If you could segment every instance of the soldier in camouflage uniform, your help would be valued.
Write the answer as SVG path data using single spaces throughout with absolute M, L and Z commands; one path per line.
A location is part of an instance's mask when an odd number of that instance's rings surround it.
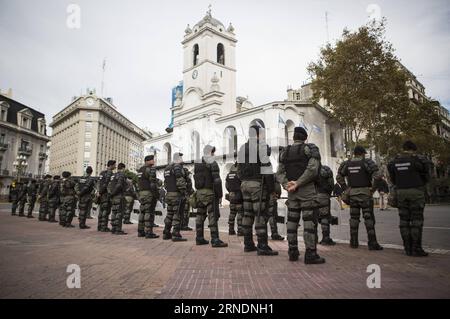
M 89 209 L 92 204 L 92 195 L 95 190 L 95 179 L 91 176 L 93 171 L 92 167 L 88 166 L 86 169 L 86 173 L 83 177 L 79 179 L 77 185 L 76 183 L 75 190 L 77 195 L 79 199 L 78 203 L 79 213 L 79 229 L 89 229 L 90 227 L 86 225 L 86 219 L 90 212 Z
M 191 172 L 185 167 L 183 167 L 186 181 L 186 197 L 183 215 L 181 218 L 181 230 L 186 231 L 192 231 L 192 229 L 189 225 L 190 211 L 189 213 L 190 207 L 189 200 L 188 200 L 190 195 L 194 192 L 192 182 L 191 176 Z
M 20 193 L 23 186 L 21 182 L 17 181 L 13 181 L 13 182 L 11 185 L 10 191 L 10 195 L 12 203 L 12 210 L 11 215 L 15 217 L 16 213 L 19 201 L 19 193 Z
M 277 223 L 278 213 L 278 200 L 281 196 L 281 187 L 280 183 L 276 182 L 275 181 L 274 188 L 274 192 L 272 192 L 269 196 L 269 201 L 268 205 L 269 205 L 268 211 L 269 213 L 268 218 L 269 216 L 268 222 L 270 226 L 271 230 L 271 239 L 274 240 L 279 241 L 283 241 L 284 237 L 280 235 L 279 236 Z
M 74 227 L 71 223 L 75 214 L 76 202 L 76 195 L 75 188 L 76 184 L 75 180 L 71 177 L 71 173 L 66 171 L 61 174 L 63 178 L 60 186 L 61 198 L 60 217 L 60 221 L 63 227 L 71 228 Z
M 53 177 L 53 181 L 50 183 L 49 188 L 47 195 L 47 197 L 49 208 L 49 217 L 48 221 L 52 223 L 56 222 L 55 218 L 56 214 L 56 209 L 57 211 L 60 201 L 60 176 L 56 175 L 54 176 Z M 62 221 L 60 220 L 59 222 L 61 226 L 62 225 Z
M 49 213 L 49 206 L 48 197 L 47 199 L 49 189 L 51 184 L 51 180 L 52 176 L 47 174 L 46 176 L 45 174 L 44 180 L 40 183 L 38 193 L 39 211 L 39 215 L 38 220 L 41 221 L 47 221 L 47 216 Z
M 204 245 L 209 243 L 204 237 L 204 223 L 208 215 L 208 217 L 211 240 L 211 246 L 217 248 L 229 246 L 219 239 L 218 222 L 220 216 L 218 200 L 223 197 L 222 184 L 219 167 L 217 163 L 214 159 L 215 147 L 207 144 L 204 149 L 204 154 L 201 163 L 195 163 L 194 168 L 194 175 L 195 187 L 197 191 L 197 205 L 196 228 L 196 245 Z
M 138 186 L 139 190 L 139 194 L 140 210 L 138 226 L 138 237 L 144 237 L 148 239 L 157 238 L 160 237 L 153 232 L 153 227 L 155 216 L 155 209 L 157 201 L 159 197 L 159 186 L 161 182 L 157 177 L 156 173 L 154 157 L 152 154 L 145 157 L 145 165 L 138 170 L 138 176 L 139 182 Z
M 424 215 L 426 185 L 430 179 L 430 171 L 432 163 L 424 156 L 416 154 L 417 147 L 412 141 L 406 141 L 403 146 L 403 152 L 395 157 L 388 165 L 388 170 L 391 182 L 395 187 L 395 191 L 397 195 L 397 204 L 400 220 L 399 228 L 403 242 L 406 255 L 411 256 L 423 257 L 429 255 L 422 249 L 422 238 Z
M 237 163 L 236 161 L 230 169 L 229 173 L 227 174 L 225 186 L 228 192 L 228 199 L 230 203 L 230 211 L 228 225 L 229 223 L 229 235 L 236 235 L 235 228 L 235 218 L 237 223 L 237 235 L 242 236 L 244 235 L 242 227 L 243 209 L 243 198 L 241 190 L 241 182 L 238 176 L 237 171 Z
M 19 217 L 25 217 L 24 211 L 25 209 L 25 205 L 27 201 L 27 198 L 28 186 L 27 182 L 23 182 L 23 183 L 19 190 L 18 195 L 18 201 Z
M 138 199 L 137 194 L 133 180 L 131 176 L 127 176 L 127 187 L 125 191 L 125 211 L 123 220 L 123 224 L 132 224 L 131 219 L 131 215 L 133 211 L 134 203 L 134 201 Z
M 167 192 L 166 196 L 167 210 L 167 214 L 164 221 L 165 225 L 163 232 L 163 240 L 173 239 L 171 241 L 186 241 L 187 239 L 183 238 L 180 233 L 181 226 L 180 223 L 180 213 L 184 206 L 180 208 L 180 205 L 184 205 L 183 202 L 186 195 L 186 179 L 184 175 L 182 153 L 175 153 L 173 156 L 173 162 L 166 167 L 164 171 L 164 185 Z M 173 228 L 172 234 L 171 232 L 172 226 Z
M 288 251 L 290 261 L 297 261 L 299 256 L 297 235 L 300 218 L 302 216 L 304 227 L 303 235 L 306 249 L 304 260 L 304 264 L 320 264 L 325 263 L 325 259 L 321 257 L 317 254 L 317 244 L 316 240 L 317 224 L 317 216 L 314 212 L 318 207 L 316 186 L 315 183 L 318 177 L 320 164 L 320 153 L 317 146 L 306 142 L 308 135 L 305 129 L 301 127 L 294 128 L 293 144 L 286 147 L 280 155 L 277 177 L 278 182 L 288 191 L 288 210 L 287 233 L 289 250 Z
M 34 216 L 32 215 L 37 198 L 39 185 L 35 179 L 32 179 L 28 187 L 27 192 L 27 197 L 28 211 L 27 218 L 34 218 Z
M 354 157 L 350 160 L 344 162 L 340 165 L 336 178 L 339 184 L 344 186 L 348 185 L 350 189 L 350 246 L 357 249 L 359 245 L 358 237 L 358 233 L 361 211 L 365 221 L 368 239 L 368 246 L 369 250 L 380 250 L 384 249 L 378 243 L 376 239 L 373 194 L 375 190 L 376 181 L 380 179 L 382 175 L 380 173 L 377 165 L 373 160 L 365 158 L 366 150 L 361 146 L 356 146 L 354 150 Z M 346 184 L 345 178 L 347 178 L 348 184 Z
M 322 165 L 319 172 L 319 178 L 316 184 L 316 186 L 318 193 L 318 200 L 319 204 L 318 213 L 319 220 L 322 230 L 322 239 L 320 243 L 322 245 L 335 245 L 335 242 L 331 239 L 330 234 L 331 213 L 330 209 L 331 201 L 331 196 L 334 186 L 334 182 L 333 173 L 331 169 L 327 166 Z
M 127 187 L 127 179 L 124 172 L 125 168 L 125 164 L 119 163 L 117 167 L 118 171 L 112 177 L 107 189 L 111 199 L 111 233 L 115 235 L 126 235 L 127 233 L 122 230 L 123 215 L 125 210 L 125 191 Z
M 107 164 L 107 170 L 101 172 L 99 178 L 97 185 L 98 187 L 98 191 L 96 201 L 99 207 L 98 220 L 98 226 L 97 230 L 103 232 L 107 232 L 111 231 L 108 227 L 109 216 L 111 212 L 111 203 L 107 188 L 112 176 L 114 171 L 116 167 L 116 160 L 109 160 Z
M 248 142 L 242 145 L 238 153 L 238 176 L 241 181 L 241 190 L 243 197 L 243 203 L 244 215 L 242 221 L 242 227 L 244 234 L 244 252 L 251 252 L 256 250 L 258 255 L 262 255 L 271 256 L 278 255 L 278 251 L 273 251 L 268 244 L 267 226 L 268 216 L 268 204 L 269 196 L 274 190 L 274 181 L 272 168 L 269 157 L 271 153 L 270 147 L 265 143 L 263 133 L 263 128 L 255 125 L 250 127 Z M 258 246 L 255 246 L 252 231 L 254 223 L 258 242 Z

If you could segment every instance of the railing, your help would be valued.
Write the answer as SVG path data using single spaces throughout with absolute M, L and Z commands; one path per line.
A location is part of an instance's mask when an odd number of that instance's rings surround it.
M 9 145 L 6 143 L 0 142 L 0 151 L 6 151 L 8 149 Z
M 10 174 L 9 170 L 3 169 L 1 170 L 0 171 L 0 176 L 6 176 L 4 177 L 9 176 L 10 176 Z
M 19 147 L 18 154 L 21 155 L 30 156 L 32 153 L 32 148 L 28 147 Z
M 47 159 L 48 155 L 44 152 L 40 152 L 39 155 L 39 159 L 42 160 Z

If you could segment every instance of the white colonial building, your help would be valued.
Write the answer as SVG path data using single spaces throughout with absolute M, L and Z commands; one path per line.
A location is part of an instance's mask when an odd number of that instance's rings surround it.
M 329 165 L 336 173 L 337 162 L 343 154 L 342 131 L 337 123 L 332 120 L 325 108 L 308 100 L 294 99 L 289 97 L 284 101 L 277 101 L 254 107 L 246 98 L 236 97 L 236 75 L 235 50 L 237 42 L 234 27 L 230 24 L 227 28 L 208 12 L 203 19 L 192 27 L 187 26 L 182 44 L 184 52 L 183 81 L 183 90 L 177 92 L 176 99 L 172 108 L 173 116 L 173 127 L 166 133 L 152 138 L 143 143 L 146 154 L 155 154 L 157 166 L 162 168 L 170 161 L 174 152 L 182 152 L 184 161 L 189 164 L 202 156 L 203 147 L 208 144 L 215 145 L 217 160 L 221 167 L 221 172 L 224 178 L 234 160 L 234 156 L 241 145 L 247 141 L 249 126 L 256 124 L 264 128 L 267 142 L 272 148 L 271 160 L 275 170 L 277 168 L 278 152 L 279 146 L 284 146 L 292 142 L 294 127 L 300 125 L 305 126 L 309 133 L 308 142 L 318 144 L 322 155 L 323 164 Z

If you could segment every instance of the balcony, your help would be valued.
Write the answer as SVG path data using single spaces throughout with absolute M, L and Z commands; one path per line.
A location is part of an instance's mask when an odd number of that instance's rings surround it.
M 0 142 L 0 152 L 4 152 L 8 149 L 9 145 L 6 143 Z
M 45 152 L 40 152 L 39 155 L 39 160 L 46 160 L 48 156 Z
M 1 170 L 0 171 L 0 176 L 5 177 L 11 176 L 9 170 L 3 169 Z
M 20 155 L 29 156 L 32 154 L 32 148 L 28 147 L 20 147 L 18 151 L 19 156 Z

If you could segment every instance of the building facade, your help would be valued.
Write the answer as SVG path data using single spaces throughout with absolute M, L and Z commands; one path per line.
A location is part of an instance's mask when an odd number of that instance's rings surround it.
M 51 125 L 52 131 L 50 157 L 50 174 L 60 174 L 64 171 L 70 171 L 73 175 L 82 176 L 87 166 L 92 166 L 94 175 L 98 175 L 106 166 L 107 161 L 111 159 L 124 163 L 129 170 L 135 172 L 143 162 L 143 146 L 142 142 L 150 137 L 148 133 L 138 127 L 119 112 L 110 99 L 101 98 L 96 96 L 94 91 L 88 90 L 87 94 L 79 97 L 74 97 L 70 104 L 54 116 Z
M 13 180 L 20 178 L 39 178 L 45 173 L 45 169 L 47 158 L 47 144 L 50 139 L 47 135 L 45 115 L 13 99 L 11 92 L 7 95 L 0 94 L 0 187 L 0 195 L 3 196 L 7 195 L 9 191 L 9 186 Z
M 235 160 L 234 156 L 238 150 L 248 139 L 249 126 L 257 125 L 264 129 L 266 142 L 272 147 L 271 163 L 276 171 L 278 163 L 279 146 L 285 146 L 292 141 L 294 127 L 301 125 L 307 128 L 309 135 L 308 141 L 319 146 L 324 164 L 329 165 L 336 172 L 338 163 L 343 153 L 343 144 L 341 130 L 338 124 L 331 119 L 327 110 L 318 104 L 307 101 L 296 100 L 289 97 L 284 101 L 277 101 L 255 106 L 246 98 L 236 96 L 236 75 L 235 50 L 237 42 L 234 27 L 230 24 L 227 28 L 208 11 L 204 18 L 192 27 L 186 28 L 182 43 L 184 54 L 182 90 L 176 92 L 176 98 L 171 109 L 173 121 L 172 127 L 166 134 L 156 135 L 144 143 L 146 154 L 154 154 L 162 176 L 162 168 L 170 162 L 174 152 L 182 152 L 184 160 L 188 165 L 201 158 L 204 146 L 210 144 L 216 147 L 216 158 L 220 166 L 223 180 Z

